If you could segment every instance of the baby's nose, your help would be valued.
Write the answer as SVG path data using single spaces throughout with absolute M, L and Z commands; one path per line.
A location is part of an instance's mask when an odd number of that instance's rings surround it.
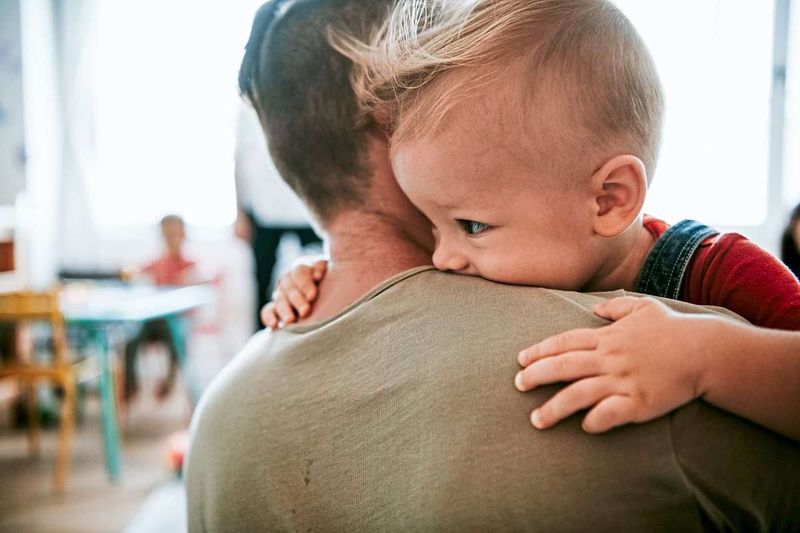
M 450 250 L 442 246 L 440 241 L 435 249 L 433 257 L 433 264 L 438 270 L 447 271 L 458 271 L 467 270 L 469 263 L 466 257 L 456 251 Z

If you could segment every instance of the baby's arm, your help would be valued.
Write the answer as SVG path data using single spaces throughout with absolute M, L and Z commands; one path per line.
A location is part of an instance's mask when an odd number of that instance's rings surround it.
M 273 330 L 283 325 L 287 325 L 295 322 L 300 318 L 304 318 L 309 315 L 312 309 L 312 304 L 318 296 L 318 284 L 326 275 L 328 260 L 319 260 L 311 265 L 300 264 L 292 270 L 282 275 L 272 295 L 273 301 L 264 306 L 261 311 L 261 319 L 264 325 Z
M 800 332 L 767 329 L 738 323 L 725 318 L 677 313 L 652 298 L 621 297 L 602 304 L 594 310 L 599 316 L 615 321 L 611 325 L 596 329 L 573 330 L 550 338 L 521 352 L 518 360 L 524 368 L 514 379 L 518 389 L 525 391 L 547 383 L 574 381 L 532 413 L 531 421 L 538 429 L 545 429 L 581 409 L 591 408 L 583 422 L 585 431 L 597 433 L 631 422 L 645 422 L 667 413 L 694 399 L 699 398 L 796 440 L 800 440 Z

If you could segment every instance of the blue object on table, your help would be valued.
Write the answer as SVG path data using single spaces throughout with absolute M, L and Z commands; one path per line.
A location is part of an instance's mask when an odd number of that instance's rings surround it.
M 186 340 L 188 328 L 184 320 L 184 313 L 213 301 L 213 289 L 207 285 L 197 285 L 175 288 L 162 288 L 147 286 L 132 286 L 116 284 L 94 284 L 76 283 L 67 285 L 62 298 L 62 313 L 67 325 L 85 329 L 90 333 L 98 353 L 100 380 L 101 411 L 107 470 L 111 480 L 115 482 L 120 479 L 122 470 L 116 396 L 111 371 L 109 331 L 111 327 L 126 323 L 142 324 L 149 320 L 163 318 L 167 320 L 178 350 L 179 362 L 183 367 L 186 360 Z M 190 386 L 190 393 L 196 401 L 195 393 Z

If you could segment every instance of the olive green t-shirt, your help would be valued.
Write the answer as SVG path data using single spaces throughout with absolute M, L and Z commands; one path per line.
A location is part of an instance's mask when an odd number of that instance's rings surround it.
M 196 412 L 186 472 L 190 532 L 318 531 L 473 531 L 512 530 L 547 531 L 689 531 L 706 529 L 761 530 L 800 529 L 800 445 L 698 401 L 650 423 L 624 426 L 599 436 L 580 430 L 581 413 L 544 432 L 530 426 L 528 414 L 560 388 L 556 384 L 520 394 L 513 385 L 518 350 L 547 337 L 573 328 L 605 325 L 591 310 L 602 296 L 495 284 L 478 278 L 452 275 L 421 267 L 393 277 L 330 320 L 257 335 L 211 385 Z M 697 312 L 699 308 L 675 303 L 680 310 Z

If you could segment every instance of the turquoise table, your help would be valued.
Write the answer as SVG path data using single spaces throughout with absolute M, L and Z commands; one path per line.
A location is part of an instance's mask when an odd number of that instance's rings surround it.
M 140 325 L 147 321 L 160 318 L 166 319 L 176 343 L 180 365 L 184 366 L 186 359 L 186 340 L 188 329 L 185 319 L 187 312 L 214 300 L 214 292 L 211 286 L 203 284 L 176 288 L 160 288 L 149 286 L 130 286 L 118 284 L 107 285 L 78 282 L 66 285 L 63 292 L 61 306 L 64 319 L 68 326 L 84 329 L 89 333 L 97 352 L 100 380 L 101 409 L 107 469 L 112 482 L 119 481 L 121 474 L 121 459 L 119 430 L 117 418 L 117 403 L 111 371 L 111 352 L 110 329 L 121 324 Z M 194 398 L 196 391 L 189 390 Z

